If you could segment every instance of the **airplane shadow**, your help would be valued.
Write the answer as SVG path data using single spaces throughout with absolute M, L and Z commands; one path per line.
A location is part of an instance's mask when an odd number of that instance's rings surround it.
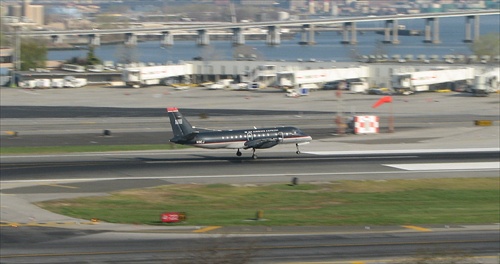
M 251 156 L 247 157 L 225 157 L 221 156 L 217 157 L 206 155 L 196 154 L 192 154 L 193 158 L 156 158 L 136 157 L 133 159 L 144 162 L 174 162 L 176 161 L 183 162 L 214 161 L 225 161 L 236 164 L 239 164 L 247 162 L 252 162 L 260 160 L 265 160 L 266 158 L 253 159 Z

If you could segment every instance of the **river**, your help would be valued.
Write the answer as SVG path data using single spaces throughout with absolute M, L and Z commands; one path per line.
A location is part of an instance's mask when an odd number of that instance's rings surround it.
M 403 56 L 409 54 L 416 56 L 422 54 L 429 56 L 434 55 L 442 56 L 448 54 L 459 55 L 472 55 L 469 45 L 463 42 L 465 21 L 464 17 L 440 18 L 440 44 L 423 44 L 424 36 L 399 36 L 400 44 L 379 44 L 385 37 L 372 32 L 368 32 L 362 35 L 358 34 L 356 45 L 349 45 L 339 44 L 343 37 L 335 32 L 322 32 L 315 37 L 316 45 L 299 45 L 300 34 L 296 35 L 295 39 L 283 40 L 279 46 L 267 46 L 263 40 L 248 40 L 245 44 L 255 49 L 263 60 L 295 60 L 299 59 L 308 60 L 313 59 L 319 61 L 340 61 L 344 62 L 353 60 L 353 54 L 368 55 L 379 53 L 384 53 L 390 56 L 398 54 Z M 161 47 L 159 41 L 140 42 L 137 46 L 126 51 L 123 44 L 98 46 L 95 50 L 95 54 L 102 60 L 119 62 L 124 52 L 132 53 L 136 60 L 143 62 L 164 63 L 169 61 L 176 62 L 182 60 L 190 60 L 196 57 L 223 60 L 232 60 L 234 49 L 230 41 L 210 41 L 210 46 L 197 46 L 195 41 L 185 41 L 175 40 L 172 47 Z M 480 16 L 480 34 L 500 33 L 500 16 L 496 15 Z M 75 57 L 86 57 L 87 50 L 52 50 L 47 53 L 49 60 L 65 60 Z M 405 25 L 407 29 L 424 30 L 425 20 L 419 20 L 408 20 L 400 21 L 399 25 Z M 358 29 L 364 27 L 383 27 L 383 22 L 357 23 Z

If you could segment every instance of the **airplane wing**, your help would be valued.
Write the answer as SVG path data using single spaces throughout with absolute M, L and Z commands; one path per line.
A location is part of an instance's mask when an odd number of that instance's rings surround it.
M 261 149 L 270 148 L 275 146 L 280 143 L 280 140 L 277 138 L 267 138 L 263 139 L 259 139 L 248 141 L 244 143 L 245 147 L 245 149 L 252 148 L 257 149 Z

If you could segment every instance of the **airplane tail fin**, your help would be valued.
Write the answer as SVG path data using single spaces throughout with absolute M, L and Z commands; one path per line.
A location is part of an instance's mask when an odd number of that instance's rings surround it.
M 176 107 L 168 107 L 167 110 L 170 119 L 170 123 L 174 134 L 174 138 L 170 141 L 174 142 L 182 140 L 180 139 L 186 140 L 190 138 L 193 138 L 194 136 L 197 132 L 189 122 L 182 115 Z

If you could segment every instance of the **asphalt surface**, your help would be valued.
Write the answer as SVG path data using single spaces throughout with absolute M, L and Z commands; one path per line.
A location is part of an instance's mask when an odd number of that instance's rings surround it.
M 168 140 L 170 131 L 165 111 L 165 106 L 177 106 L 188 119 L 200 127 L 229 128 L 234 124 L 239 127 L 274 124 L 289 124 L 299 126 L 312 135 L 315 140 L 303 149 L 314 155 L 330 155 L 333 150 L 339 155 L 347 155 L 359 152 L 425 151 L 440 150 L 487 150 L 493 153 L 499 153 L 500 137 L 498 122 L 500 105 L 498 95 L 482 98 L 471 97 L 460 94 L 429 94 L 395 98 L 395 115 L 397 121 L 395 133 L 386 133 L 388 112 L 386 108 L 371 109 L 371 104 L 379 99 L 372 96 L 347 94 L 341 101 L 330 93 L 318 92 L 302 98 L 292 99 L 275 92 L 252 93 L 246 92 L 218 91 L 214 93 L 205 90 L 187 91 L 177 91 L 170 88 L 153 87 L 144 89 L 125 89 L 103 88 L 48 90 L 24 90 L 2 89 L 0 122 L 2 126 L 1 147 L 18 146 L 80 145 L 97 144 L 109 145 L 126 143 L 135 144 L 164 144 Z M 2 182 L 2 230 L 15 224 L 21 227 L 38 225 L 41 229 L 39 240 L 63 238 L 67 235 L 74 236 L 74 231 L 54 232 L 50 228 L 59 227 L 81 230 L 86 237 L 88 232 L 119 231 L 159 232 L 158 227 L 97 223 L 53 214 L 32 205 L 31 203 L 55 198 L 50 186 L 33 186 L 29 183 L 8 183 Z M 201 227 L 161 227 L 162 232 L 189 233 L 200 230 L 209 234 L 247 234 L 330 233 L 335 234 L 358 233 L 373 237 L 385 232 L 394 233 L 422 232 L 402 227 L 357 227 L 298 227 L 294 229 L 275 227 L 257 227 L 253 229 L 242 227 L 205 230 Z M 382 133 L 374 135 L 358 135 L 336 136 L 333 118 L 340 107 L 346 112 L 360 114 L 375 114 L 381 116 Z M 165 184 L 165 180 L 151 179 L 140 179 L 121 185 L 115 180 L 103 185 L 100 193 L 98 187 L 92 195 L 105 195 L 105 192 L 127 188 L 132 184 L 143 187 Z M 423 226 L 434 231 L 456 231 L 460 234 L 467 230 L 475 232 L 498 230 L 498 224 L 479 226 Z M 89 193 L 73 193 L 69 191 L 57 194 L 64 198 L 84 196 Z M 293 150 L 295 146 L 262 155 L 264 160 L 268 155 L 275 156 Z M 474 120 L 493 120 L 493 126 L 474 126 Z M 83 189 L 97 188 L 95 183 L 82 182 L 77 185 Z M 8 169 L 5 164 L 11 163 L 6 157 L 2 157 L 2 169 Z M 111 128 L 112 136 L 102 136 L 102 130 Z M 493 244 L 485 247 L 498 248 L 498 240 L 493 240 Z M 19 233 L 1 237 L 13 240 Z M 19 157 L 29 164 L 32 157 Z M 17 136 L 13 136 L 12 131 L 18 132 Z M 50 234 L 46 239 L 42 234 Z M 44 159 L 36 156 L 35 160 Z M 305 254 L 311 250 L 306 248 Z

